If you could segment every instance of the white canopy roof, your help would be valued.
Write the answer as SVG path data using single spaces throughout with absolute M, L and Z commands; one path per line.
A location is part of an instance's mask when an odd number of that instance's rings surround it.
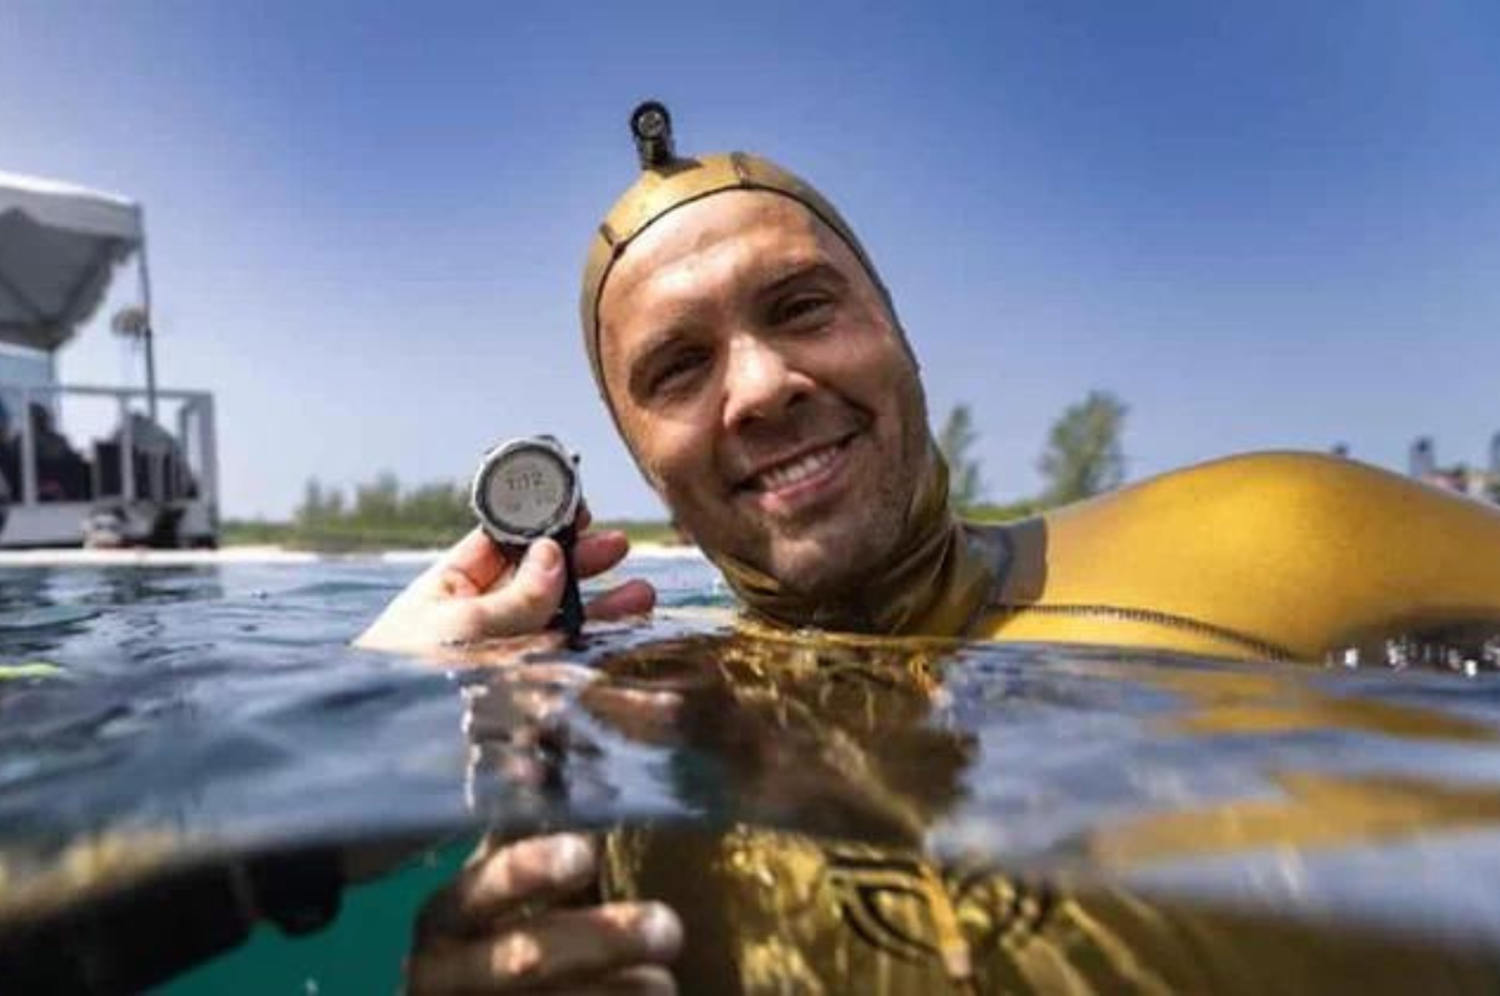
M 124 198 L 54 181 L 0 172 L 0 341 L 50 351 L 63 344 L 97 308 L 109 284 L 113 268 L 143 244 L 144 235 L 140 205 Z

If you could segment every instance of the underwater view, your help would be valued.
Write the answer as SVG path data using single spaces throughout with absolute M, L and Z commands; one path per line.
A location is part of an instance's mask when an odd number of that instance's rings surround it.
M 309 564 L 11 569 L 0 607 L 0 977 L 4 992 L 351 993 L 399 991 L 416 911 L 488 833 L 517 836 L 566 826 L 597 829 L 608 854 L 602 894 L 664 896 L 682 913 L 689 941 L 677 967 L 683 992 L 1294 991 L 1332 979 L 1373 991 L 1493 991 L 1500 952 L 1500 685 L 1488 660 L 1454 671 L 1442 656 L 1361 667 L 1239 663 L 1137 651 L 761 633 L 739 628 L 706 561 L 634 556 L 625 567 L 657 585 L 662 605 L 652 622 L 599 627 L 576 652 L 543 640 L 492 644 L 442 665 L 348 648 L 349 640 L 418 569 L 418 564 L 332 558 Z M 820 906 L 853 928 L 832 952 L 818 928 Z M 249 890 L 263 923 L 236 918 L 234 892 Z

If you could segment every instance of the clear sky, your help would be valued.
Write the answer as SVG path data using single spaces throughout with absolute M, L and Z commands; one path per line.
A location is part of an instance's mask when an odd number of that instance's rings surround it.
M 575 302 L 583 247 L 606 207 L 636 172 L 625 119 L 637 99 L 659 96 L 673 109 L 681 151 L 756 150 L 786 162 L 839 202 L 880 265 L 920 355 L 935 415 L 961 400 L 973 406 L 992 498 L 1019 498 L 1039 488 L 1035 462 L 1051 419 L 1093 387 L 1112 389 L 1131 405 L 1126 444 L 1132 478 L 1238 449 L 1351 445 L 1355 456 L 1399 469 L 1413 435 L 1435 434 L 1441 460 L 1482 461 L 1500 405 L 1500 4 L 1427 2 L 824 4 L 472 3 L 88 3 L 0 0 L 0 167 L 120 191 L 145 202 L 158 310 L 160 382 L 216 391 L 227 514 L 286 516 L 310 475 L 343 487 L 388 468 L 408 483 L 465 477 L 486 445 L 513 434 L 552 430 L 583 452 L 586 491 L 601 516 L 657 514 L 596 398 L 579 343 Z M 98 322 L 61 355 L 63 377 L 92 383 L 137 375 L 119 343 Z

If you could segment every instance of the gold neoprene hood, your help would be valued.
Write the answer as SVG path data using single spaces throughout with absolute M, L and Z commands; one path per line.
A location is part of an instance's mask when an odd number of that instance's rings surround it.
M 885 562 L 844 595 L 814 600 L 786 588 L 779 579 L 718 549 L 702 548 L 751 612 L 776 624 L 882 634 L 905 633 L 950 636 L 964 631 L 993 584 L 996 564 L 988 549 L 970 538 L 949 511 L 947 466 L 929 433 L 925 457 L 903 523 Z M 597 385 L 612 416 L 619 420 L 600 363 L 598 305 L 611 268 L 640 233 L 676 208 L 718 193 L 737 190 L 763 191 L 791 198 L 804 206 L 847 244 L 885 300 L 894 328 L 914 368 L 916 364 L 884 285 L 857 237 L 832 204 L 808 183 L 766 159 L 739 152 L 682 159 L 673 153 L 669 115 L 663 106 L 650 101 L 637 108 L 631 119 L 644 172 L 612 208 L 590 246 L 580 304 L 585 344 Z
M 765 191 L 792 198 L 803 205 L 838 235 L 856 255 L 890 307 L 889 294 L 856 235 L 834 206 L 809 183 L 765 158 L 740 152 L 681 159 L 671 152 L 670 121 L 661 105 L 644 103 L 632 114 L 632 127 L 643 113 L 658 108 L 666 125 L 664 150 L 653 162 L 642 149 L 643 174 L 618 199 L 590 242 L 579 303 L 584 342 L 596 381 L 607 404 L 614 411 L 602 371 L 599 346 L 599 303 L 610 271 L 635 238 L 661 217 L 684 205 L 721 192 L 737 190 Z

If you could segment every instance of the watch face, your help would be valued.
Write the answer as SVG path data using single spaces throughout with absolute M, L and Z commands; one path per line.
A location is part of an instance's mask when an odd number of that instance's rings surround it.
M 536 538 L 561 523 L 570 506 L 574 484 L 574 472 L 548 449 L 529 446 L 512 450 L 499 457 L 491 464 L 481 488 L 483 511 L 505 532 L 521 537 Z

